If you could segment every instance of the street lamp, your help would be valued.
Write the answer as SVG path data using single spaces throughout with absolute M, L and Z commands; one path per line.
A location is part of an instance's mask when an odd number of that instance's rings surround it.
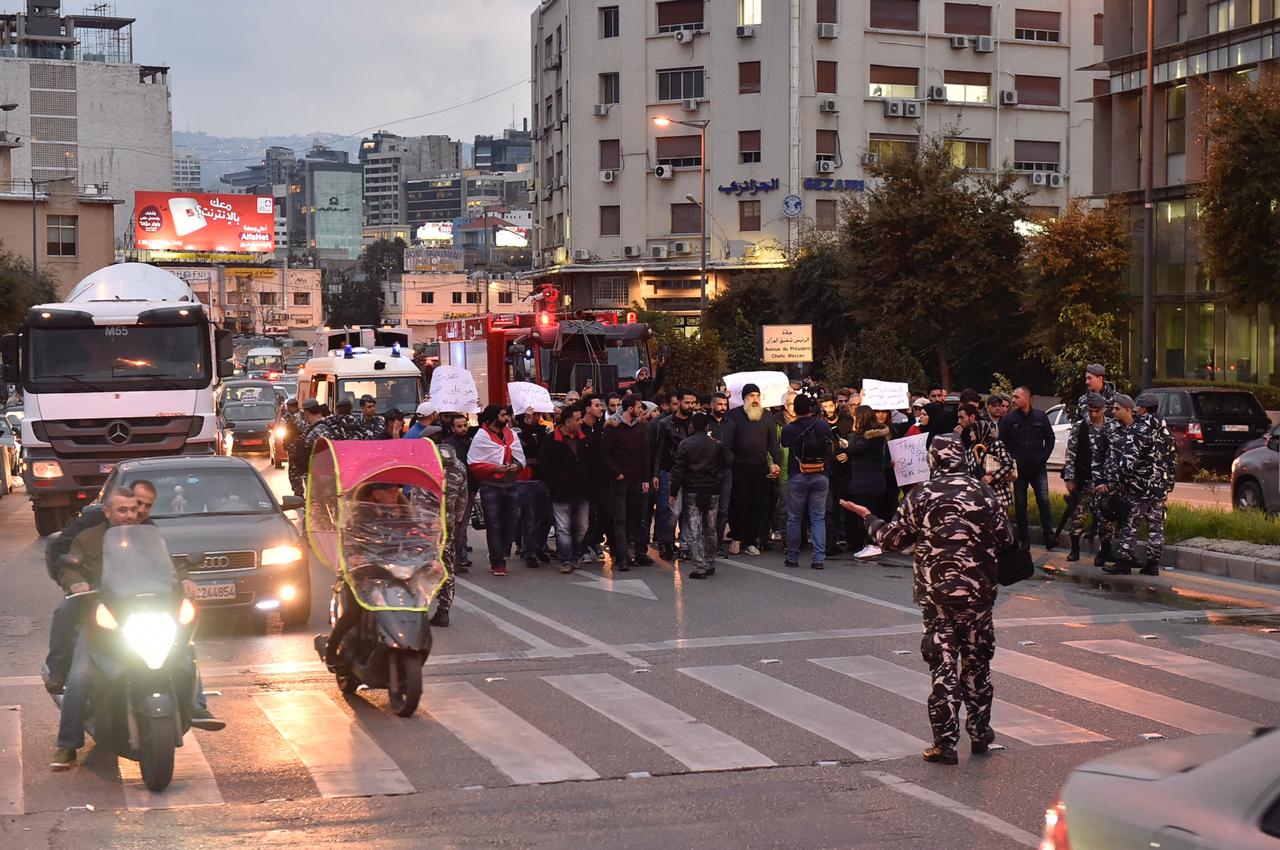
M 684 121 L 658 116 L 653 119 L 655 125 L 664 128 L 674 124 L 694 128 L 700 130 L 700 160 L 699 164 L 701 192 L 700 211 L 700 300 L 699 325 L 700 333 L 705 321 L 705 314 L 707 306 L 707 223 L 706 192 L 706 158 L 705 135 L 709 120 L 693 121 Z
M 1154 40 L 1154 0 L 1147 0 L 1146 69 L 1143 124 L 1144 220 L 1141 355 L 1141 384 L 1143 389 L 1150 388 L 1154 379 L 1155 336 L 1154 275 L 1155 246 L 1154 235 L 1155 219 L 1153 197 L 1154 163 L 1154 84 L 1153 76 Z

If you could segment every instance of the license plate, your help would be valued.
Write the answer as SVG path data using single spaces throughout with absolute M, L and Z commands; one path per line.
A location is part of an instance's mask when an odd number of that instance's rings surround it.
M 1250 431 L 1250 426 L 1245 424 L 1230 424 L 1222 426 L 1224 432 L 1246 432 Z
M 197 583 L 196 600 L 233 600 L 236 596 L 236 581 L 223 582 Z
M 249 446 L 257 446 L 262 445 L 263 441 L 259 439 L 246 439 L 241 442 L 242 445 Z
M 114 468 L 115 463 L 104 463 L 99 465 L 99 473 L 105 475 L 110 474 Z

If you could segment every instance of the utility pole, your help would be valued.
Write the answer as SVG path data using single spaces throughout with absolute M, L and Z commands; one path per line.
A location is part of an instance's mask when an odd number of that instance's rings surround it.
M 1153 197 L 1154 165 L 1154 0 L 1147 0 L 1146 69 L 1143 110 L 1144 230 L 1143 243 L 1141 389 L 1149 388 L 1154 381 L 1155 333 L 1154 276 L 1155 252 L 1154 232 L 1155 216 Z

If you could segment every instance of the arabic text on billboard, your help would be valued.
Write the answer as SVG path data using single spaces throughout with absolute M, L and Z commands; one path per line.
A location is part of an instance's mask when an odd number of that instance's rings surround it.
M 268 196 L 165 193 L 161 192 L 136 192 L 135 197 L 135 239 L 137 247 L 144 250 L 169 251 L 267 253 L 274 252 L 274 200 Z

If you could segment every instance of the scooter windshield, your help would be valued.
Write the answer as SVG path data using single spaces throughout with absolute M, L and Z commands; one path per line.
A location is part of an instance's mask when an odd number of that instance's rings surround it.
M 343 569 L 360 604 L 365 608 L 414 610 L 425 609 L 444 581 L 446 571 L 440 558 L 443 539 L 443 520 L 439 495 L 417 487 L 381 483 L 359 488 L 346 506 L 342 539 Z
M 129 525 L 109 528 L 104 537 L 101 587 L 106 593 L 118 597 L 171 593 L 174 588 L 176 572 L 160 530 L 152 525 Z

